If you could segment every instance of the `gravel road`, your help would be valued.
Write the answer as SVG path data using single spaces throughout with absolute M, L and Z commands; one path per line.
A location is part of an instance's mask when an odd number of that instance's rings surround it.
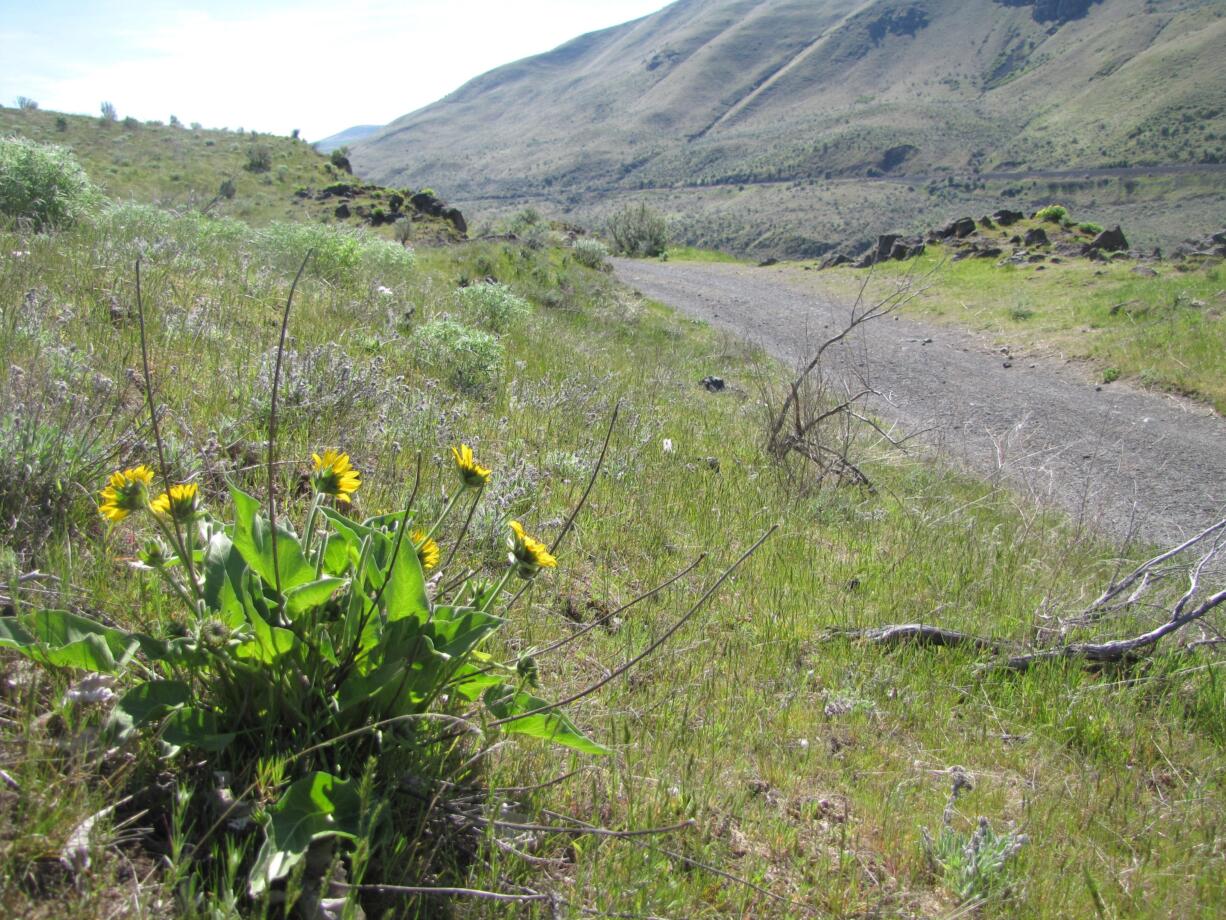
M 870 404 L 876 414 L 940 453 L 943 457 L 988 477 L 1004 476 L 1015 490 L 1064 507 L 1078 518 L 1121 538 L 1133 528 L 1140 538 L 1166 544 L 1192 534 L 1226 516 L 1226 422 L 1203 407 L 1175 397 L 1146 392 L 1117 383 L 1097 388 L 1082 368 L 1057 359 L 1004 353 L 983 338 L 954 328 L 889 317 L 864 324 L 853 341 L 836 356 L 835 366 L 866 375 L 879 395 Z M 618 279 L 647 296 L 762 346 L 768 353 L 792 365 L 801 358 L 809 342 L 819 342 L 843 326 L 851 306 L 818 293 L 792 271 L 723 264 L 615 260 Z

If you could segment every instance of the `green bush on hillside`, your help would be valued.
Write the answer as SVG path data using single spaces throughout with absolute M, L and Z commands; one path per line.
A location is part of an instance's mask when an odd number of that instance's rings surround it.
M 459 289 L 456 293 L 455 298 L 461 309 L 483 326 L 496 333 L 506 332 L 530 312 L 529 303 L 505 285 L 497 282 L 473 284 Z
M 66 226 L 90 212 L 99 200 L 99 194 L 82 167 L 67 148 L 54 145 L 45 145 L 21 138 L 0 138 L 0 213 L 16 219 L 30 221 L 37 230 Z
M 600 240 L 591 238 L 576 239 L 572 246 L 571 253 L 576 262 L 589 268 L 603 271 L 609 268 L 608 258 L 610 254 L 608 249 Z
M 623 255 L 655 257 L 665 253 L 668 242 L 668 230 L 665 218 L 645 204 L 627 206 L 609 219 L 608 230 L 616 252 Z
M 273 222 L 257 234 L 256 240 L 258 253 L 262 258 L 285 272 L 295 272 L 309 251 L 314 255 L 306 270 L 320 277 L 337 282 L 348 279 L 361 263 L 362 247 L 358 235 L 341 228 L 333 228 L 320 224 Z
M 419 359 L 425 366 L 456 389 L 474 396 L 489 395 L 495 390 L 501 378 L 504 359 L 504 348 L 495 336 L 444 316 L 431 320 L 419 328 L 414 338 Z
M 1038 210 L 1035 215 L 1037 219 L 1048 222 L 1059 223 L 1063 222 L 1068 215 L 1068 209 L 1061 205 L 1050 205 Z

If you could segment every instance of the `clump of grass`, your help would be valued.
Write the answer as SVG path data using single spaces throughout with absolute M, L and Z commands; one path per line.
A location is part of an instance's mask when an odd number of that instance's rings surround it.
M 28 222 L 37 230 L 68 226 L 91 211 L 99 202 L 98 192 L 73 154 L 64 147 L 41 144 L 21 138 L 0 138 L 0 213 L 14 219 Z
M 1080 231 L 1088 235 L 1092 235 L 1096 236 L 1104 231 L 1104 227 L 1098 223 L 1086 221 L 1078 224 L 1077 226 Z
M 512 291 L 507 285 L 496 282 L 481 282 L 457 289 L 455 296 L 457 304 L 464 315 L 472 318 L 482 326 L 496 333 L 505 333 L 530 313 L 530 306 L 527 301 Z
M 430 370 L 457 390 L 476 396 L 487 396 L 493 393 L 501 379 L 505 358 L 504 347 L 496 336 L 445 316 L 433 319 L 419 327 L 413 337 L 418 358 Z

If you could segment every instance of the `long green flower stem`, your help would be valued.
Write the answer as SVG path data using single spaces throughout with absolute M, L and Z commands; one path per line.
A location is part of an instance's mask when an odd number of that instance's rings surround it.
M 425 539 L 430 539 L 444 522 L 466 490 L 462 488 L 454 494 L 441 514 L 426 534 Z M 403 527 L 407 524 L 407 520 L 401 523 Z
M 311 549 L 322 493 L 315 491 L 307 518 L 302 544 L 303 557 L 310 558 Z M 322 567 L 322 552 L 318 566 Z M 317 579 L 319 576 L 319 572 L 317 567 Z

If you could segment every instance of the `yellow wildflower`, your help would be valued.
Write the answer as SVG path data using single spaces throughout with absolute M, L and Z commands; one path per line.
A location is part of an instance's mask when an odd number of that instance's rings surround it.
M 508 560 L 516 569 L 517 574 L 522 578 L 529 579 L 535 576 L 541 568 L 556 568 L 557 560 L 542 543 L 527 535 L 519 521 L 511 521 L 509 525 L 512 533 L 508 540 L 509 553 Z
M 422 530 L 414 530 L 411 534 L 411 538 L 416 549 L 419 560 L 424 571 L 429 571 L 439 564 L 441 552 L 437 543 Z
M 150 509 L 160 516 L 168 517 L 180 524 L 190 523 L 196 516 L 199 509 L 198 485 L 194 483 L 172 485 L 169 489 L 150 502 Z
M 144 507 L 147 501 L 148 490 L 154 476 L 153 470 L 147 466 L 143 465 L 112 473 L 105 488 L 100 493 L 99 512 L 112 523 L 118 523 L 131 513 Z
M 312 484 L 319 493 L 335 496 L 336 501 L 350 503 L 352 494 L 361 486 L 360 472 L 351 466 L 348 454 L 329 449 L 321 456 L 315 453 L 311 454 L 313 462 Z
M 480 465 L 475 461 L 471 447 L 465 444 L 452 447 L 455 465 L 465 488 L 482 488 L 487 482 L 492 471 Z

